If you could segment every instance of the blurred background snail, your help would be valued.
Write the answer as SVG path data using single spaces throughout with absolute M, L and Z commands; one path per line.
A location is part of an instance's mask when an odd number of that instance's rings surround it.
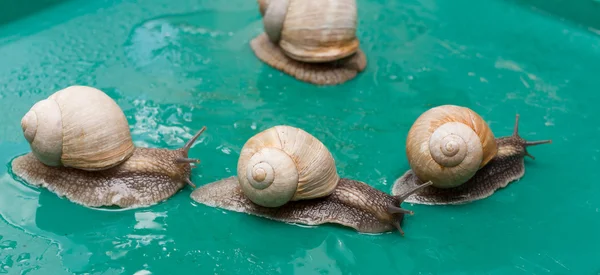
M 359 41 L 356 36 L 357 20 L 357 9 L 355 0 L 258 0 L 260 13 L 263 17 L 264 32 L 259 35 L 250 42 L 250 46 L 257 57 L 267 64 L 294 77 L 299 80 L 319 85 L 337 85 L 352 79 L 365 69 L 367 63 L 365 54 L 359 49 Z
M 362 233 L 379 233 L 393 230 L 397 230 L 402 234 L 401 224 L 405 215 L 413 212 L 399 207 L 406 197 L 425 187 L 430 183 L 420 185 L 411 190 L 407 190 L 401 195 L 392 196 L 378 190 L 362 182 L 339 177 L 333 157 L 324 144 L 313 136 L 301 129 L 289 126 L 275 126 L 259 133 L 252 137 L 244 144 L 238 160 L 237 175 L 202 186 L 192 192 L 191 199 L 205 205 L 258 216 L 282 222 L 314 225 L 333 223 L 353 228 Z
M 204 127 L 181 148 L 176 150 L 134 147 L 125 115 L 114 100 L 98 89 L 84 86 L 70 86 L 53 94 L 47 98 L 36 103 L 22 118 L 21 125 L 24 136 L 29 143 L 32 152 L 15 158 L 11 165 L 13 173 L 31 185 L 44 187 L 60 196 L 64 196 L 75 203 L 91 207 L 111 206 L 132 207 L 148 206 L 167 199 L 187 184 L 193 185 L 190 179 L 192 164 L 200 161 L 188 158 L 188 151 L 199 136 L 206 128 Z
M 525 155 L 534 158 L 527 152 L 527 147 L 540 144 L 551 143 L 551 140 L 533 141 L 527 141 L 521 138 L 518 133 L 518 114 L 512 136 L 496 138 L 487 123 L 477 114 L 469 108 L 451 105 L 444 105 L 430 109 L 417 118 L 409 131 L 406 142 L 406 152 L 411 169 L 395 181 L 391 194 L 399 194 L 419 186 L 424 182 L 433 182 L 421 191 L 408 197 L 405 201 L 411 203 L 437 205 L 450 204 L 463 204 L 489 197 L 498 189 L 505 187 L 511 182 L 521 178 L 525 173 L 524 160 Z

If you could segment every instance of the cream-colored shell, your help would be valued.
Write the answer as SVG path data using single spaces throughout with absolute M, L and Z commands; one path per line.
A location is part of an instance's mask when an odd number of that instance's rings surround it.
M 120 164 L 133 154 L 134 147 L 126 117 L 115 101 L 98 89 L 85 86 L 70 86 L 53 94 L 49 97 L 36 103 L 22 119 L 21 124 L 24 136 L 30 144 L 33 154 L 43 163 L 49 166 L 63 166 L 92 171 L 106 169 Z
M 357 52 L 359 48 L 359 41 L 356 36 L 357 20 L 357 9 L 356 0 L 259 0 L 259 8 L 263 17 L 264 28 L 271 41 L 279 45 L 287 56 L 298 61 L 309 62 L 327 62 L 341 59 Z
M 337 185 L 339 178 L 333 157 L 324 144 L 313 136 L 301 129 L 289 126 L 275 126 L 259 133 L 249 139 L 242 148 L 238 162 L 237 172 L 240 186 L 243 192 L 250 200 L 259 205 L 267 207 L 277 207 L 291 201 L 310 199 L 326 196 L 332 193 Z
M 451 105 L 444 105 L 430 109 L 421 115 L 413 124 L 408 134 L 406 144 L 407 157 L 412 170 L 421 181 L 426 182 L 431 180 L 434 186 L 440 188 L 451 188 L 462 184 L 472 177 L 478 170 L 489 162 L 496 154 L 498 150 L 494 135 L 486 122 L 477 114 L 468 108 Z

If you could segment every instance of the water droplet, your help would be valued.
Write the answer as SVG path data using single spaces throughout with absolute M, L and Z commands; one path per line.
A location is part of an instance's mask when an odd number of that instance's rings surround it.
M 8 249 L 12 249 L 16 248 L 17 244 L 17 242 L 16 241 L 6 240 L 0 243 L 0 249 L 4 250 Z
M 28 253 L 23 253 L 19 255 L 17 259 L 17 262 L 20 263 L 27 261 L 30 259 L 30 254 Z

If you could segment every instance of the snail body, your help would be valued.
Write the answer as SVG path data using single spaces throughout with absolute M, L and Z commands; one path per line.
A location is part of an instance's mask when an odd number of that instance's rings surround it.
M 527 147 L 540 144 L 551 143 L 551 140 L 534 141 L 530 142 L 521 138 L 518 133 L 518 114 L 512 136 L 496 138 L 487 123 L 477 114 L 468 108 L 451 105 L 443 105 L 431 109 L 422 114 L 414 123 L 407 136 L 406 151 L 411 169 L 395 181 L 392 190 L 392 194 L 399 194 L 405 191 L 414 188 L 424 182 L 433 182 L 430 186 L 424 188 L 420 193 L 409 196 L 406 201 L 411 203 L 436 205 L 457 204 L 463 204 L 489 197 L 497 190 L 506 186 L 511 182 L 520 178 L 524 175 L 524 157 L 529 156 L 533 158 L 527 151 Z
M 275 126 L 255 135 L 245 143 L 238 160 L 237 176 L 229 177 L 200 187 L 192 192 L 191 197 L 194 201 L 205 205 L 258 216 L 282 222 L 309 225 L 318 225 L 328 223 L 340 224 L 364 233 L 380 233 L 396 229 L 403 234 L 401 227 L 404 215 L 413 213 L 399 207 L 407 196 L 420 190 L 430 183 L 421 185 L 400 195 L 391 196 L 359 181 L 339 177 L 331 154 L 320 141 L 303 130 L 289 126 Z
M 260 34 L 250 42 L 250 46 L 257 57 L 265 63 L 294 77 L 299 80 L 319 85 L 333 85 L 340 84 L 354 78 L 357 74 L 365 69 L 367 63 L 365 54 L 360 50 L 359 41 L 356 36 L 357 20 L 357 9 L 355 0 L 258 0 L 260 13 L 263 17 L 264 33 Z
M 92 207 L 112 206 L 127 207 L 139 207 L 152 205 L 167 199 L 187 184 L 193 185 L 189 178 L 191 173 L 191 164 L 200 160 L 188 158 L 188 152 L 195 141 L 205 129 L 204 127 L 181 148 L 174 150 L 155 148 L 142 148 L 134 146 L 125 115 L 114 100 L 98 89 L 84 86 L 70 86 L 33 105 L 20 121 L 24 136 L 30 145 L 31 152 L 16 158 L 10 163 L 13 174 L 34 186 L 40 186 L 81 205 Z

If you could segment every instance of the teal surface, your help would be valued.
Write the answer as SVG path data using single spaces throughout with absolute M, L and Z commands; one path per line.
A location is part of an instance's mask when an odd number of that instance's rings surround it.
M 248 46 L 249 40 L 261 32 L 262 26 L 255 1 L 151 0 L 72 0 L 0 26 L 0 159 L 5 166 L 0 175 L 0 274 L 482 274 L 599 274 L 600 245 L 599 119 L 600 38 L 594 29 L 505 0 L 455 0 L 359 1 L 359 37 L 369 62 L 367 70 L 352 81 L 336 87 L 318 87 L 299 82 L 259 62 Z M 150 208 L 125 211 L 100 211 L 81 207 L 42 189 L 31 188 L 17 181 L 7 172 L 10 160 L 29 151 L 18 122 L 35 102 L 73 83 L 104 89 L 125 110 L 137 146 L 177 148 L 205 124 L 208 129 L 190 154 L 203 160 L 191 177 L 198 186 L 233 175 L 242 144 L 255 133 L 281 123 L 303 128 L 324 142 L 336 159 L 339 175 L 363 181 L 388 193 L 394 180 L 408 169 L 404 148 L 406 134 L 417 115 L 439 104 L 455 104 L 470 107 L 485 118 L 497 136 L 510 135 L 516 114 L 521 114 L 520 135 L 530 140 L 553 139 L 553 143 L 529 149 L 535 160 L 526 159 L 526 176 L 485 200 L 462 206 L 442 207 L 404 204 L 416 214 L 404 219 L 405 238 L 396 233 L 366 235 L 338 226 L 305 227 L 285 224 L 195 204 L 189 197 L 191 189 L 186 188 L 167 201 Z
M 8 22 L 33 14 L 36 12 L 54 5 L 55 4 L 66 1 L 67 0 L 2 0 L 0 3 L 0 24 L 4 24 Z

